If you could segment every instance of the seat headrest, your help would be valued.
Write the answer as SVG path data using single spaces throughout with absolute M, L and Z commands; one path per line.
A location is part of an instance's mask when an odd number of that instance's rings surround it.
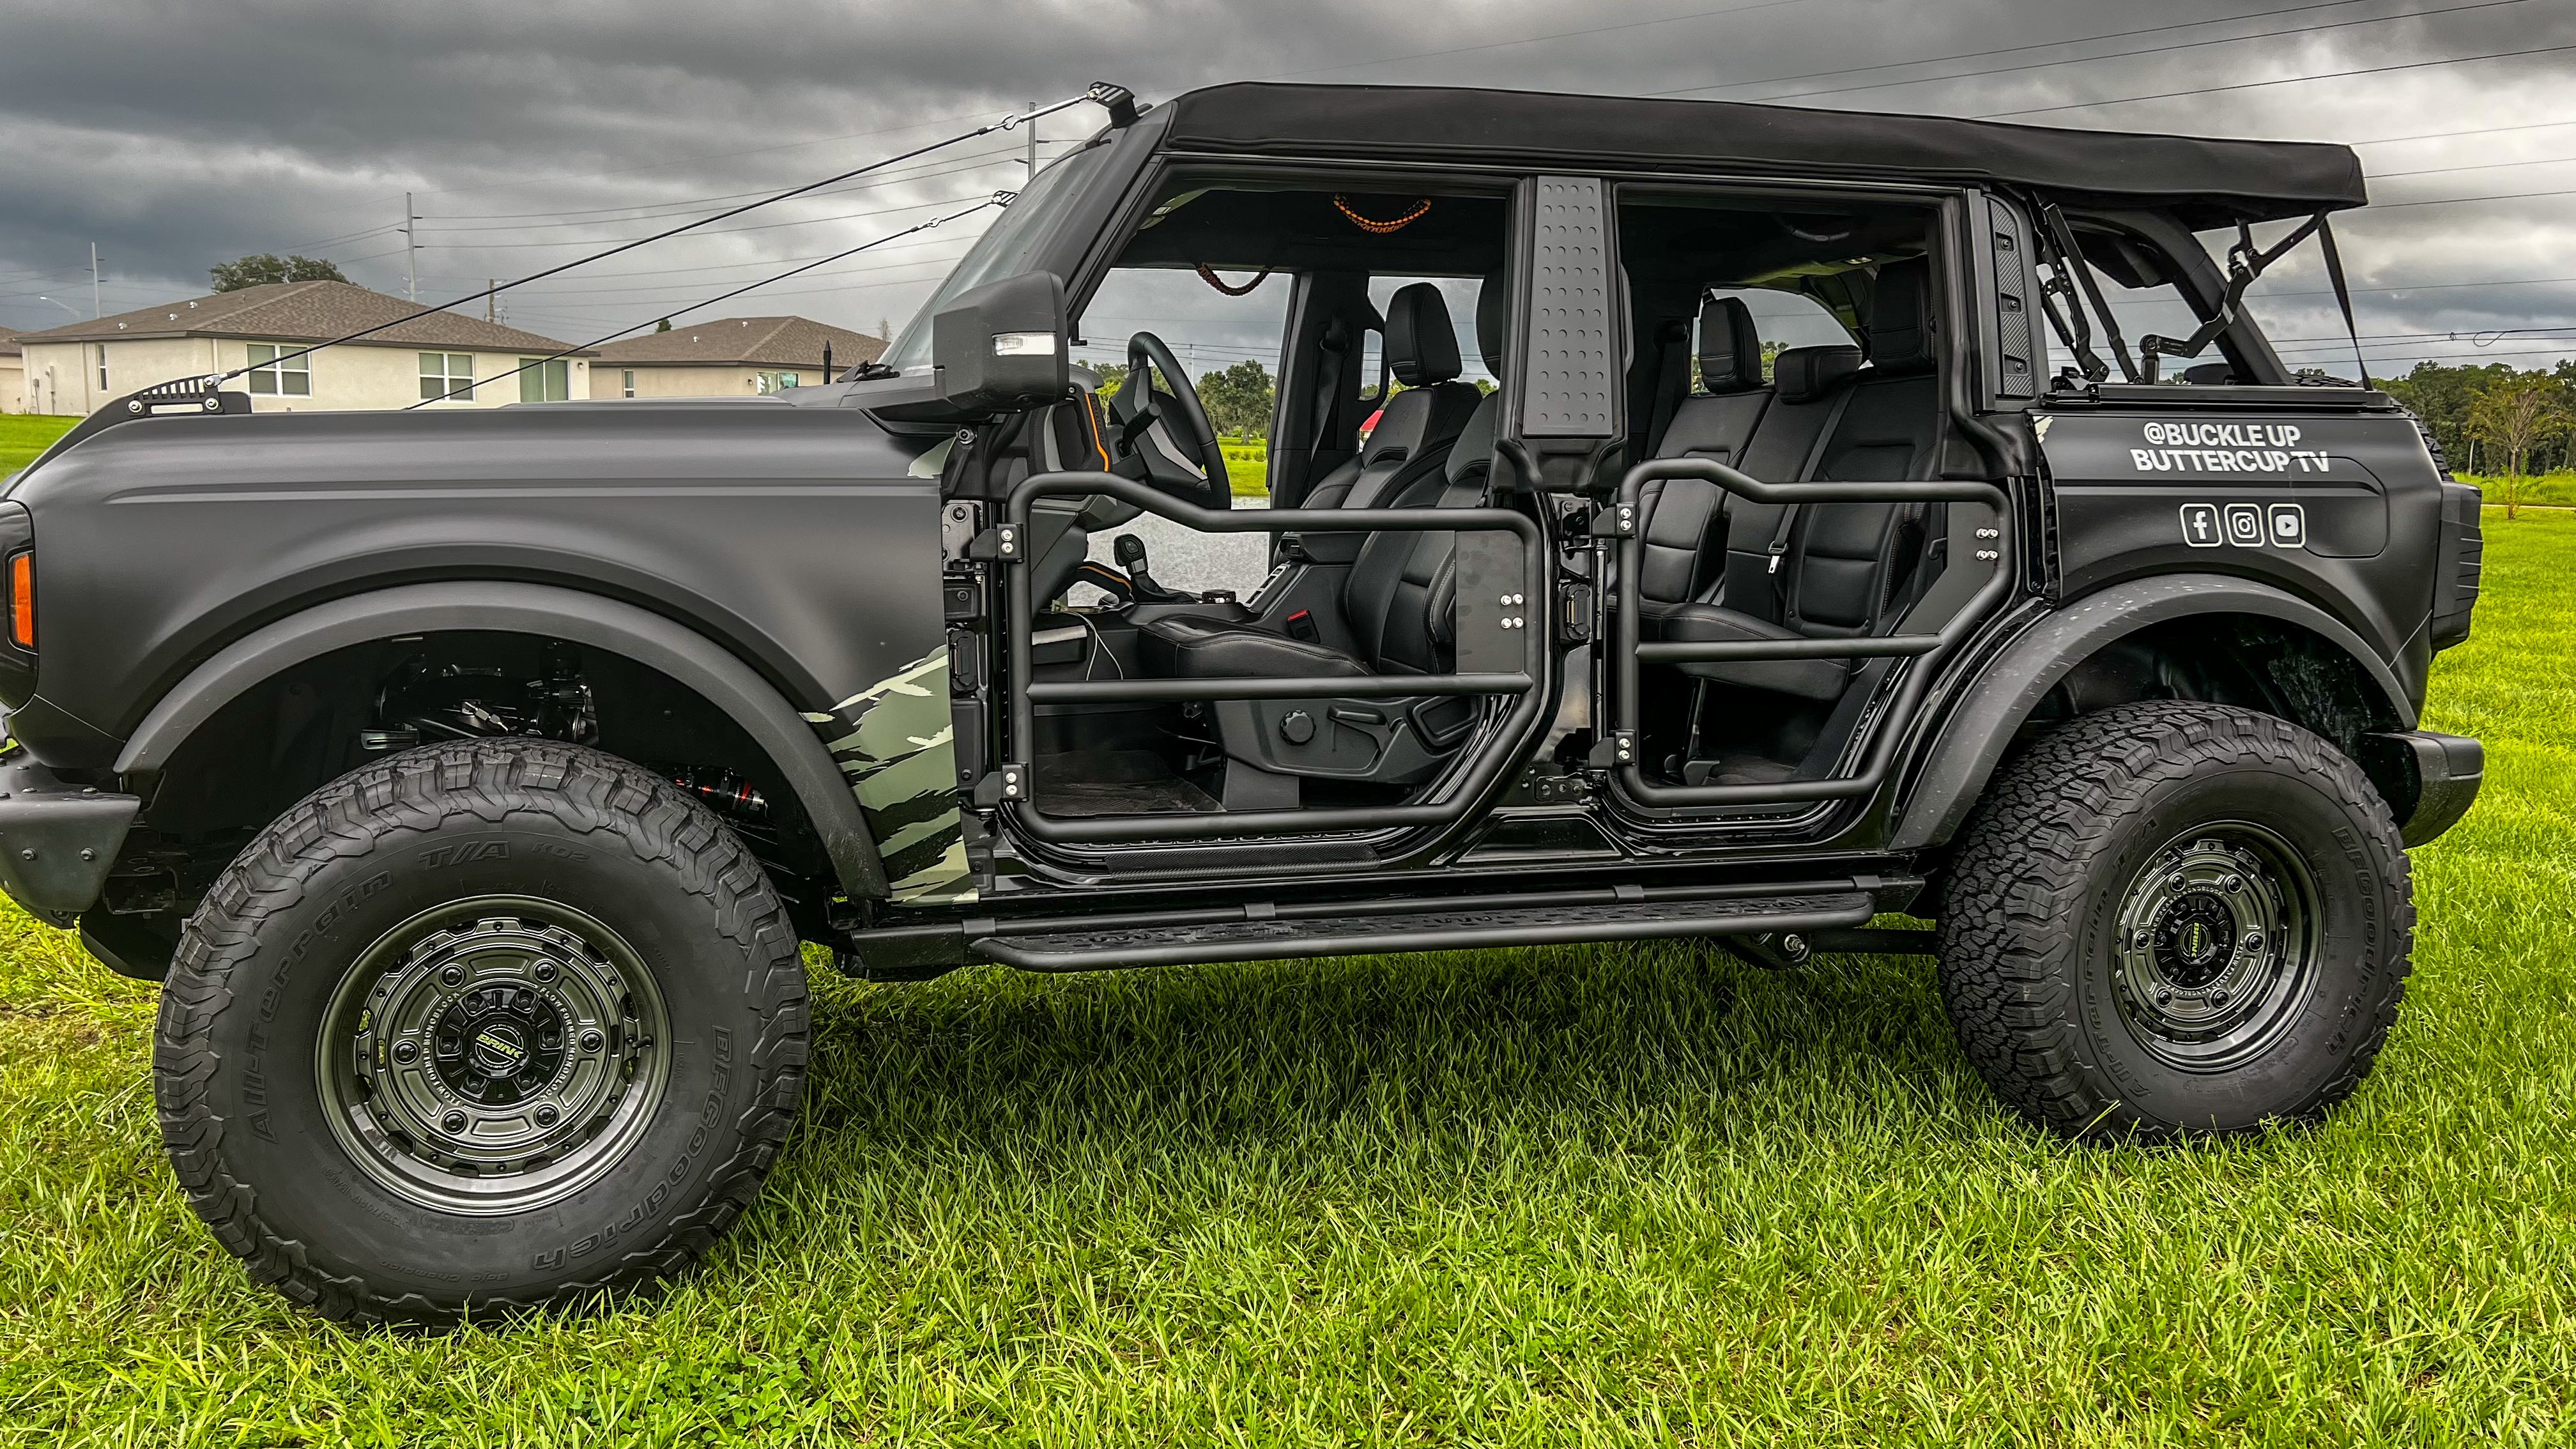
M 1508 340 L 1509 285 L 1506 278 L 1498 275 L 1485 278 L 1480 286 L 1475 321 L 1479 351 L 1486 368 L 1499 381 L 1503 374 L 1503 356 Z
M 1750 310 L 1741 298 L 1709 298 L 1700 310 L 1698 358 L 1703 388 L 1712 395 L 1753 390 L 1761 385 L 1761 341 Z
M 1861 349 L 1851 346 L 1815 346 L 1784 350 L 1773 359 L 1775 393 L 1780 402 L 1803 403 L 1815 400 L 1858 371 L 1861 364 Z
M 1928 259 L 1916 258 L 1884 266 L 1878 274 L 1868 329 L 1870 363 L 1880 374 L 1903 374 L 1931 370 L 1936 362 L 1935 331 L 1931 310 L 1931 279 Z
M 1419 281 L 1395 292 L 1386 309 L 1384 336 L 1386 358 L 1397 381 L 1408 387 L 1428 386 L 1455 379 L 1461 371 L 1461 359 L 1456 336 L 1442 294 L 1435 284 Z

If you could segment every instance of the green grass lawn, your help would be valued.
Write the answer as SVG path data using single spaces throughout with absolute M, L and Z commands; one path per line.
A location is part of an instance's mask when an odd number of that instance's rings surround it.
M 2322 1131 L 2193 1151 L 2063 1147 L 1995 1108 L 1954 1047 L 1925 960 L 1835 960 L 1776 976 L 1683 944 L 1484 952 L 1043 979 L 987 967 L 911 988 L 821 980 L 807 1116 L 760 1203 L 699 1272 L 658 1300 L 435 1334 L 341 1331 L 253 1288 L 180 1203 L 160 1157 L 147 1072 L 155 1000 L 16 916 L 0 949 L 0 1444 L 773 1444 L 1634 1443 L 2565 1443 L 2576 1436 L 2576 951 L 2576 515 L 2490 511 L 2488 588 L 2475 639 L 2440 660 L 2431 723 L 2485 738 L 2492 782 L 2475 814 L 2416 860 L 2422 919 L 2413 992 L 2375 1076 Z
M 80 422 L 80 418 L 43 415 L 0 414 L 0 477 L 4 477 L 24 466 L 64 433 Z

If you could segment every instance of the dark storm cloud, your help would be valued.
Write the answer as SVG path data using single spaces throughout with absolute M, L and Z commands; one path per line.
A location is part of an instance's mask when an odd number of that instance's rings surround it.
M 453 294 L 682 219 L 687 203 L 821 176 L 941 134 L 930 119 L 986 116 L 1106 76 L 1153 95 L 1236 77 L 1524 86 L 1987 115 L 2049 123 L 2354 140 L 2387 203 L 2575 189 L 2576 126 L 2501 130 L 2576 117 L 2565 91 L 2573 50 L 2423 66 L 2421 62 L 2576 44 L 2576 14 L 2558 0 L 2374 0 L 2294 7 L 2272 0 L 2146 6 L 2109 0 L 1742 0 L 1574 10 L 1530 0 L 1478 5 L 1013 3 L 967 6 L 364 4 L 261 0 L 215 6 L 111 0 L 75 5 L 0 0 L 0 322 L 32 328 L 70 319 L 39 292 L 88 310 L 87 244 L 107 252 L 110 310 L 200 291 L 206 265 L 247 250 L 302 250 L 341 259 L 358 281 L 402 288 L 401 193 L 416 192 L 423 294 Z M 2379 364 L 2453 353 L 2544 364 L 2555 342 L 2489 334 L 2575 320 L 2576 272 L 2576 195 L 2388 208 L 2346 220 L 2346 247 Z M 555 335 L 584 338 L 934 213 L 937 205 L 1015 182 L 1016 135 L 929 159 L 893 181 L 743 219 L 739 229 L 623 257 L 506 302 L 515 321 Z M 729 304 L 726 311 L 793 310 L 864 328 L 908 314 L 964 237 L 938 233 Z M 2266 284 L 2273 330 L 2324 357 L 2340 325 L 2309 256 Z M 2283 79 L 2361 69 L 2379 73 L 2286 84 Z

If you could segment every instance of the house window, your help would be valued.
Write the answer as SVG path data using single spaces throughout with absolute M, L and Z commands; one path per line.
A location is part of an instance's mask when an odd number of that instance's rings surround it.
M 311 392 L 310 354 L 296 355 L 299 349 L 289 344 L 252 343 L 248 345 L 249 377 L 249 392 L 259 395 L 309 396 Z
M 569 362 L 563 359 L 520 358 L 520 365 L 524 370 L 519 373 L 521 402 L 567 401 L 570 395 Z
M 756 388 L 761 395 L 768 395 L 800 385 L 800 374 L 796 372 L 762 372 L 757 375 Z
M 419 395 L 422 400 L 450 400 L 471 401 L 473 397 L 473 360 L 471 354 L 418 353 L 419 375 Z
M 622 371 L 622 396 L 626 398 L 633 398 L 637 395 L 636 388 L 636 370 L 628 369 Z
M 109 376 L 107 344 L 96 344 L 96 369 L 98 390 L 104 393 L 109 389 Z

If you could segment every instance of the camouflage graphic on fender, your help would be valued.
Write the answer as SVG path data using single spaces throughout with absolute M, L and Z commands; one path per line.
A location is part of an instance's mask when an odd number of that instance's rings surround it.
M 854 791 L 878 845 L 896 901 L 920 904 L 972 902 L 979 895 L 970 882 L 956 782 L 945 648 L 840 703 L 829 714 L 808 714 Z

